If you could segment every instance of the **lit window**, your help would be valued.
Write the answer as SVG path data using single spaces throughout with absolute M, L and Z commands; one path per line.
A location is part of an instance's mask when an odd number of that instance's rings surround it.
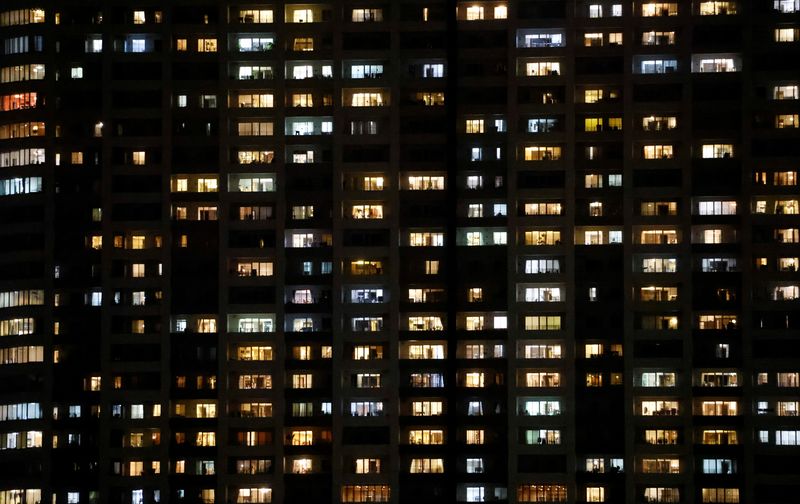
M 643 46 L 670 46 L 675 44 L 675 31 L 651 31 L 647 32 L 643 32 L 641 38 L 641 42 Z
M 413 474 L 434 473 L 443 473 L 444 471 L 442 458 L 413 458 L 410 463 L 409 472 Z
M 293 10 L 291 18 L 287 18 L 286 22 L 299 23 L 310 23 L 314 22 L 313 11 L 310 9 L 302 8 L 297 8 Z
M 468 429 L 466 432 L 466 444 L 471 445 L 480 444 L 484 444 L 485 440 L 485 433 L 483 429 Z
M 665 16 L 678 16 L 678 4 L 676 3 L 658 2 L 642 3 L 642 17 Z
M 692 63 L 692 71 L 702 73 L 736 72 L 740 70 L 739 59 L 737 59 L 726 57 L 710 57 L 694 56 Z
M 790 128 L 796 128 L 800 127 L 800 121 L 797 114 L 778 114 L 775 118 L 775 128 L 779 129 Z
M 556 76 L 560 74 L 560 62 L 554 61 L 537 61 L 535 62 L 529 62 L 525 64 L 525 76 Z
M 666 145 L 645 145 L 643 148 L 643 158 L 648 160 L 663 159 L 672 159 L 674 155 L 673 146 L 668 144 Z
M 586 487 L 586 502 L 605 502 L 605 487 Z
M 637 70 L 640 74 L 660 74 L 677 72 L 678 67 L 678 63 L 676 59 L 640 59 Z
M 780 85 L 773 88 L 773 99 L 778 100 L 796 100 L 800 97 L 800 93 L 798 91 L 799 85 Z
M 794 28 L 778 28 L 774 30 L 774 40 L 777 42 L 795 42 L 798 38 L 798 29 Z
M 699 15 L 730 15 L 737 14 L 738 7 L 736 2 L 724 0 L 722 1 L 714 0 L 712 1 L 706 1 L 700 2 L 699 11 Z
M 729 158 L 733 157 L 734 149 L 732 144 L 704 144 L 702 147 L 702 158 L 706 159 L 713 158 Z
M 266 24 L 273 23 L 273 11 L 270 9 L 264 9 L 260 10 L 239 10 L 239 22 L 247 24 L 251 23 Z
M 739 503 L 739 488 L 702 488 L 701 494 L 702 494 L 702 503 Z
M 217 39 L 213 38 L 198 38 L 197 41 L 197 52 L 217 52 Z
M 470 134 L 479 133 L 484 133 L 484 119 L 467 119 L 466 122 L 466 133 Z
M 383 21 L 383 9 L 377 8 L 360 8 L 356 9 L 353 9 L 351 18 L 352 22 L 379 22 Z
M 475 5 L 466 7 L 466 20 L 480 20 L 484 19 L 484 7 L 482 6 Z

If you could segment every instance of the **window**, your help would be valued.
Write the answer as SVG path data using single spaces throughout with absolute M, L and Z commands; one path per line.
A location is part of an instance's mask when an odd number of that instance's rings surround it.
M 800 121 L 798 118 L 798 114 L 777 114 L 775 117 L 775 129 L 796 128 L 800 127 Z
M 274 95 L 271 93 L 263 93 L 259 94 L 255 93 L 240 93 L 232 98 L 233 105 L 242 108 L 274 108 Z
M 444 345 L 440 344 L 413 344 L 408 346 L 407 359 L 444 359 L 445 352 L 444 349 Z
M 355 460 L 355 474 L 381 474 L 381 459 L 373 458 L 360 458 Z
M 586 89 L 584 92 L 584 103 L 591 104 L 597 103 L 603 100 L 604 93 L 602 89 Z
M 550 245 L 557 245 L 561 243 L 561 236 L 560 231 L 546 230 L 533 230 L 524 232 L 524 244 L 527 245 L 543 246 Z
M 443 106 L 444 102 L 445 96 L 443 92 L 418 92 L 413 95 L 415 101 L 419 104 L 427 106 Z
M 537 316 L 525 316 L 525 330 L 534 331 L 556 331 L 561 329 L 561 315 L 539 315 Z M 560 354 L 558 357 L 546 357 L 549 358 L 560 358 Z M 560 344 L 558 347 L 559 354 L 560 352 Z
M 561 157 L 562 150 L 560 146 L 530 146 L 524 148 L 524 161 L 542 161 L 559 160 Z
M 678 3 L 656 2 L 642 3 L 642 17 L 665 16 L 678 16 Z
M 584 46 L 588 47 L 597 46 L 603 46 L 603 33 L 598 32 L 596 33 L 584 33 Z
M 738 13 L 738 4 L 734 1 L 721 1 L 716 0 L 712 1 L 704 1 L 700 3 L 699 10 L 699 15 L 732 15 Z
M 534 62 L 529 62 L 525 64 L 525 76 L 558 76 L 560 73 L 560 62 L 554 61 L 538 61 Z
M 666 159 L 672 159 L 674 156 L 673 149 L 673 145 L 647 145 L 643 146 L 643 158 L 647 160 Z
M 675 129 L 677 126 L 677 118 L 674 116 L 654 116 L 647 116 L 642 118 L 642 130 L 647 131 L 662 131 Z
M 239 22 L 245 24 L 255 23 L 258 24 L 269 24 L 274 22 L 272 9 L 252 10 L 239 10 Z
M 343 485 L 341 491 L 341 502 L 346 503 L 377 502 L 388 502 L 390 498 L 390 487 L 387 485 Z
M 443 405 L 442 401 L 427 401 L 413 401 L 411 410 L 413 416 L 437 416 L 443 414 Z
M 379 22 L 383 21 L 383 9 L 377 8 L 360 8 L 358 9 L 352 9 L 352 14 L 351 18 L 352 22 Z
M 251 121 L 249 122 L 241 122 L 237 123 L 237 134 L 240 136 L 273 136 L 273 123 L 264 121 L 265 122 Z
M 557 123 L 556 119 L 542 118 L 533 118 L 528 120 L 527 125 L 527 133 L 545 133 L 549 132 L 554 131 Z
M 605 502 L 605 487 L 587 487 L 585 492 L 586 494 L 586 502 Z
M 676 373 L 672 372 L 662 372 L 642 372 L 639 381 L 634 385 L 644 387 L 676 387 Z
M 521 502 L 525 503 L 532 502 L 567 502 L 567 488 L 565 485 L 553 484 L 524 484 L 517 487 L 517 502 Z
M 737 211 L 737 201 L 703 201 L 698 203 L 698 215 L 736 215 Z
M 414 430 L 410 430 L 408 434 L 408 443 L 414 445 L 414 444 L 421 445 L 442 445 L 444 442 L 444 431 L 435 429 L 416 429 Z
M 352 94 L 350 101 L 350 106 L 355 107 L 368 107 L 383 106 L 388 104 L 384 102 L 384 97 L 382 92 L 356 92 Z
M 729 158 L 733 157 L 734 149 L 732 144 L 702 144 L 702 158 L 706 159 L 715 158 Z
M 703 503 L 739 503 L 739 488 L 702 488 L 701 493 Z
M 773 87 L 773 93 L 772 95 L 774 100 L 796 100 L 800 98 L 800 94 L 798 91 L 799 85 L 780 85 Z
M 295 37 L 292 43 L 292 50 L 296 51 L 309 52 L 314 50 L 314 37 Z M 313 75 L 309 75 L 309 77 L 313 77 Z
M 603 18 L 603 5 L 599 4 L 589 4 L 588 10 L 589 18 Z
M 410 461 L 409 473 L 415 474 L 442 473 L 444 472 L 444 467 L 443 459 L 439 458 L 415 458 Z
M 640 414 L 644 416 L 673 416 L 678 415 L 679 409 L 678 401 L 662 400 L 644 400 L 639 403 L 640 409 Z
M 527 400 L 521 403 L 520 412 L 521 415 L 532 416 L 557 416 L 561 413 L 559 400 Z
M 217 38 L 198 38 L 197 43 L 197 52 L 217 52 Z
M 273 70 L 271 66 L 239 66 L 236 79 L 241 80 L 265 80 L 273 78 Z
M 252 37 L 248 36 L 237 39 L 237 44 L 236 49 L 240 52 L 262 52 L 271 50 L 274 45 L 274 39 L 271 37 Z M 214 47 L 216 47 L 216 39 L 214 39 Z
M 739 58 L 719 57 L 710 57 L 694 56 L 692 63 L 692 71 L 702 73 L 736 72 L 740 70 Z
M 425 78 L 440 78 L 444 77 L 444 64 L 439 63 L 435 64 L 422 64 L 422 76 Z
M 444 246 L 444 233 L 438 232 L 410 232 L 408 244 L 413 247 L 440 247 Z
M 518 47 L 534 48 L 535 47 L 561 47 L 564 45 L 563 40 L 563 33 L 543 32 L 535 32 L 533 33 L 524 33 L 518 40 Z
M 465 19 L 469 21 L 478 20 L 484 20 L 484 6 L 473 5 L 466 7 L 466 14 Z
M 777 42 L 794 42 L 800 39 L 798 29 L 794 28 L 776 28 L 774 31 L 774 40 Z
M 363 205 L 353 205 L 351 209 L 351 217 L 354 219 L 383 219 L 383 205 L 377 204 L 369 205 L 368 203 Z
M 286 21 L 293 23 L 310 23 L 314 22 L 314 17 L 312 9 L 299 8 L 295 8 L 291 13 L 291 18 L 287 17 Z
M 563 215 L 563 208 L 562 203 L 558 202 L 552 203 L 525 203 L 523 209 L 524 215 Z
M 444 176 L 408 176 L 408 190 L 444 190 Z
M 646 74 L 659 74 L 676 72 L 678 68 L 678 64 L 676 59 L 640 59 L 639 62 L 638 68 L 635 69 L 637 73 Z
M 781 13 L 792 13 L 800 11 L 800 0 L 773 0 L 773 9 Z
M 471 134 L 480 133 L 484 133 L 484 119 L 466 119 L 466 133 Z

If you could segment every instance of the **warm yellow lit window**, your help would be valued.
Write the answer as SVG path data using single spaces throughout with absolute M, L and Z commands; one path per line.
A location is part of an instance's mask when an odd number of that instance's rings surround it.
M 132 154 L 132 161 L 133 165 L 138 165 L 136 166 L 144 165 L 146 162 L 146 152 L 144 151 L 134 151 Z
M 483 289 L 479 287 L 473 287 L 468 289 L 468 302 L 483 302 Z
M 471 445 L 479 445 L 484 444 L 485 440 L 485 431 L 482 429 L 468 429 L 466 432 L 466 444 Z
M 444 430 L 428 429 L 418 429 L 409 431 L 408 439 L 410 444 L 435 445 L 442 445 L 444 440 Z
M 779 129 L 790 128 L 796 128 L 800 127 L 800 122 L 798 119 L 798 114 L 778 114 L 775 118 L 775 128 Z
M 604 94 L 602 89 L 586 89 L 584 92 L 584 103 L 591 104 L 596 103 L 603 100 L 603 94 Z
M 484 133 L 484 119 L 467 119 L 466 122 L 466 133 L 471 134 L 480 133 Z
M 644 159 L 650 160 L 663 159 L 672 159 L 674 156 L 673 145 L 645 145 L 643 148 L 643 155 Z
M 484 6 L 475 5 L 471 6 L 466 6 L 466 20 L 480 20 L 484 19 Z
M 183 38 L 181 38 L 176 40 L 176 50 L 179 51 L 187 51 L 188 45 L 187 39 Z
M 217 52 L 217 38 L 199 38 L 197 41 L 197 52 Z
M 678 3 L 658 2 L 642 3 L 642 17 L 665 16 L 678 16 Z
M 737 2 L 724 0 L 714 0 L 710 1 L 704 1 L 700 2 L 699 11 L 699 15 L 732 15 L 738 13 L 738 7 Z
M 293 41 L 293 50 L 296 51 L 307 52 L 314 51 L 314 37 L 295 37 Z
M 603 384 L 603 378 L 602 373 L 586 373 L 586 387 L 601 387 Z

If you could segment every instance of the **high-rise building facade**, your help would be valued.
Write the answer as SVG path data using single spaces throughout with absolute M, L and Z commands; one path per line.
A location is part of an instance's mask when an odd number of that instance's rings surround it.
M 310 3 L 206 0 L 4 0 L 0 6 L 0 409 L 0 504 L 305 503 L 339 502 L 680 503 L 796 503 L 800 498 L 800 197 L 800 0 L 474 0 L 335 0 Z

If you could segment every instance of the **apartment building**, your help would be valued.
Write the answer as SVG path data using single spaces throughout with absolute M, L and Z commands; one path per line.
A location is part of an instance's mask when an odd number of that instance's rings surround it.
M 796 503 L 800 494 L 800 194 L 797 177 L 800 160 L 800 0 L 653 1 L 649 0 L 334 0 L 311 3 L 204 0 L 4 0 L 0 6 L 0 383 L 0 504 L 303 503 Z

